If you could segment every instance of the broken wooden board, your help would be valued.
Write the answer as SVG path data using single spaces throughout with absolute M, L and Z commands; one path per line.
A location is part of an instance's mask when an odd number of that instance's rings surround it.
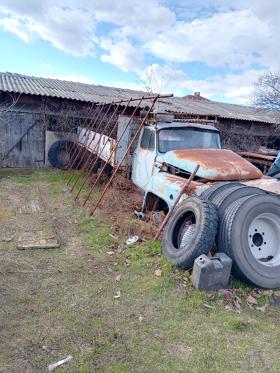
M 45 249 L 56 248 L 60 247 L 60 245 L 53 231 L 50 230 L 46 231 L 39 230 L 37 231 L 30 231 L 24 232 L 19 236 L 17 245 L 18 249 Z
M 20 213 L 27 214 L 41 213 L 45 211 L 44 210 L 40 205 L 40 203 L 39 201 L 35 199 L 30 199 L 32 200 L 27 201 L 25 205 L 24 205 L 19 209 Z

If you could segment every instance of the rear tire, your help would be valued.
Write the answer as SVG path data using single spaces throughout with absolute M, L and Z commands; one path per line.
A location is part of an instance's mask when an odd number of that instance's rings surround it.
M 247 186 L 242 187 L 244 188 L 234 189 L 230 190 L 228 194 L 223 199 L 219 204 L 218 208 L 219 216 L 225 215 L 224 214 L 226 209 L 229 205 L 242 198 L 245 197 L 253 195 L 263 195 L 267 194 L 265 191 L 259 188 L 255 187 Z
M 218 215 L 216 209 L 211 202 L 194 197 L 190 197 L 179 204 L 175 209 L 167 224 L 162 240 L 163 254 L 168 260 L 177 266 L 186 269 L 192 268 L 195 259 L 202 254 L 207 254 L 214 244 L 215 237 L 217 232 L 218 222 Z
M 238 185 L 233 186 L 230 188 L 228 188 L 222 191 L 218 191 L 218 192 L 211 201 L 215 206 L 215 207 L 219 209 L 219 208 L 224 201 L 230 194 L 234 192 L 238 192 L 243 189 L 245 188 L 245 186 L 240 184 Z
M 278 197 L 267 194 L 265 195 L 256 195 L 244 197 L 228 206 L 222 219 L 220 226 L 220 233 L 218 236 L 218 248 L 232 258 L 233 262 L 232 272 L 237 278 L 259 287 L 268 288 L 275 288 L 280 287 L 280 201 Z
M 226 190 L 230 190 L 235 187 L 237 186 L 241 186 L 242 184 L 238 182 L 218 182 L 216 183 L 201 193 L 201 198 L 205 199 L 209 199 L 211 201 L 219 194 L 224 191 Z

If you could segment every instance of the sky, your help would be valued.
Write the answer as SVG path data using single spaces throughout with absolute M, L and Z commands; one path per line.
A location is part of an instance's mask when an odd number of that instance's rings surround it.
M 173 93 L 179 97 L 198 91 L 203 96 L 214 100 L 242 104 L 250 104 L 255 83 L 260 74 L 267 71 L 280 72 L 280 50 L 279 46 L 280 24 L 280 0 L 103 0 L 0 0 L 0 70 L 36 76 L 55 78 L 116 87 L 139 89 L 146 89 L 162 93 Z

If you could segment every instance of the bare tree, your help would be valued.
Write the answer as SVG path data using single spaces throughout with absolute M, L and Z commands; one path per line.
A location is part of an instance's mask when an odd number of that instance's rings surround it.
M 0 113 L 4 113 L 6 112 L 19 110 L 19 108 L 17 108 L 17 105 L 20 98 L 20 94 L 18 94 L 6 93 L 6 94 L 8 98 L 4 101 L 0 102 Z
M 280 74 L 269 72 L 261 75 L 255 84 L 255 89 L 253 97 L 253 104 L 257 107 L 262 109 L 266 109 L 274 112 L 278 116 L 280 117 Z

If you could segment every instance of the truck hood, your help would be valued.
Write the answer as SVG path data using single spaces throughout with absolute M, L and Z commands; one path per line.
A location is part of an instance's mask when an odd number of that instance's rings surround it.
M 193 172 L 197 164 L 201 165 L 196 175 L 199 177 L 210 180 L 220 181 L 247 180 L 257 179 L 262 177 L 261 171 L 246 160 L 232 151 L 223 149 L 186 149 L 184 150 L 178 150 L 170 151 L 164 154 L 163 161 L 168 164 L 188 172 Z

